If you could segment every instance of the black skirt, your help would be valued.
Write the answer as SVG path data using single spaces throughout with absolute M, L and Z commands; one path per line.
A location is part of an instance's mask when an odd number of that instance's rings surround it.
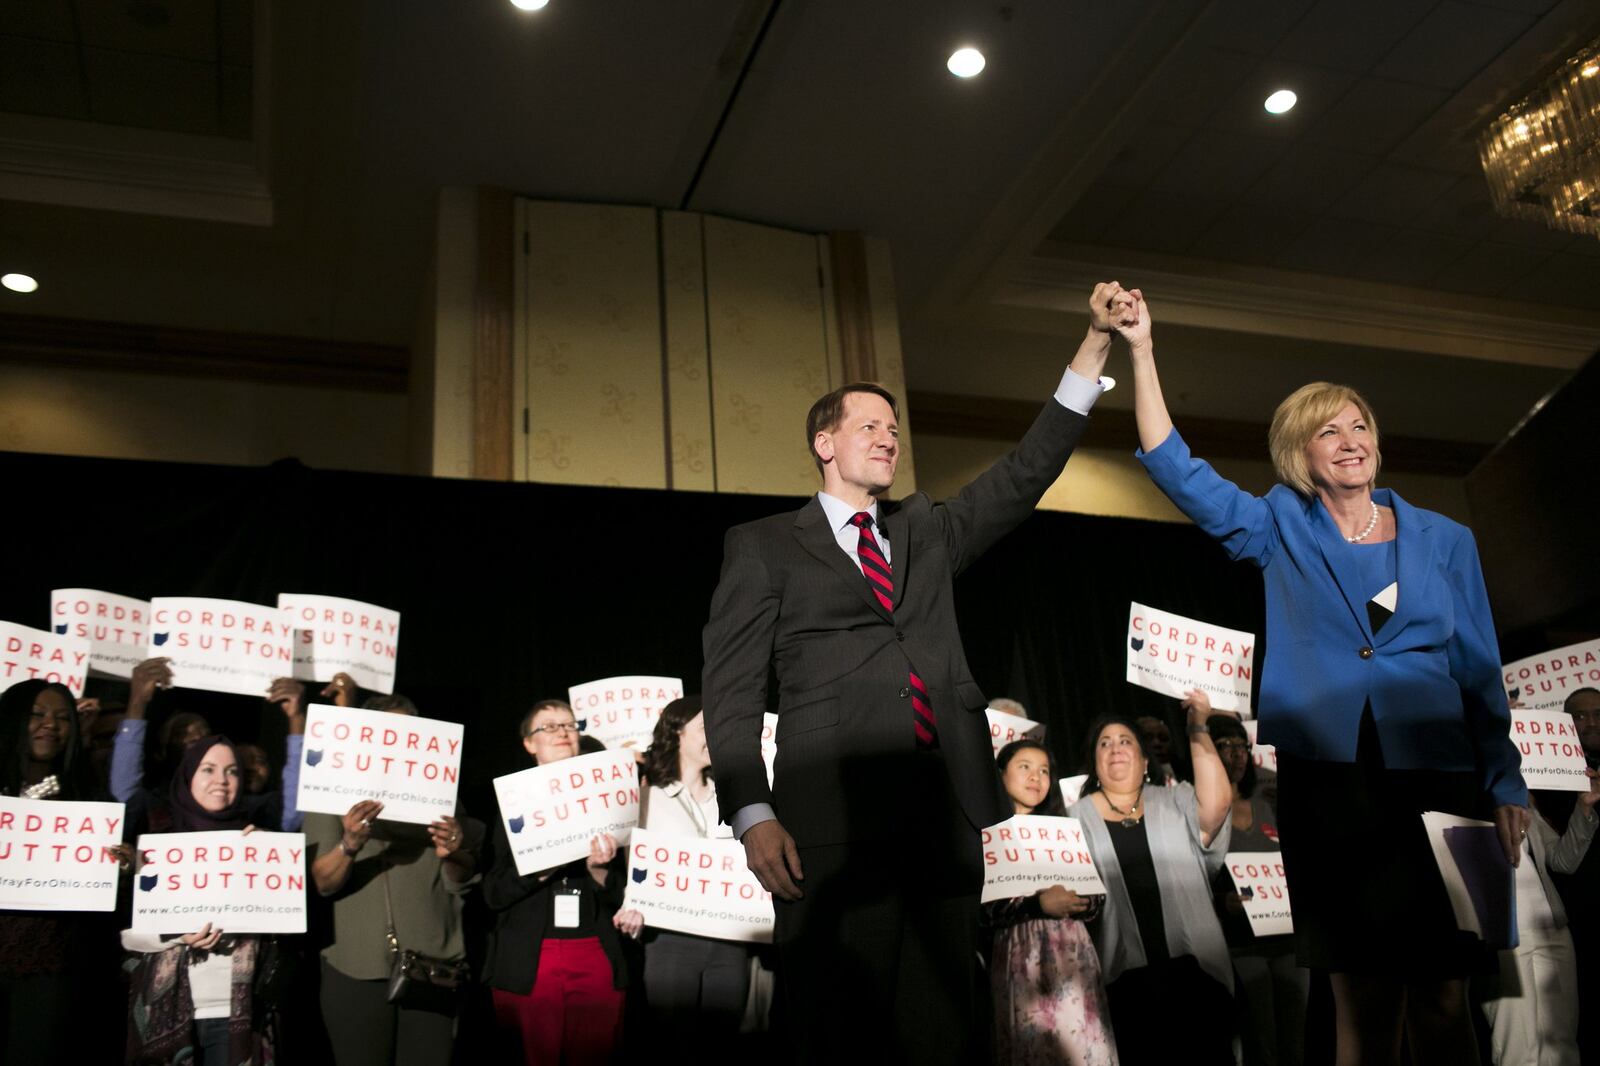
M 1403 981 L 1435 981 L 1494 972 L 1497 957 L 1477 936 L 1459 930 L 1420 815 L 1430 809 L 1485 820 L 1493 815 L 1478 772 L 1386 768 L 1370 706 L 1362 713 L 1356 763 L 1333 763 L 1279 754 L 1278 817 L 1293 920 L 1297 959 L 1300 965 L 1336 973 L 1387 975 Z

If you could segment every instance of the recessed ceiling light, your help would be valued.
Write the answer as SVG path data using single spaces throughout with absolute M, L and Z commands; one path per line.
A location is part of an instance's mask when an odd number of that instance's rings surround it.
M 524 11 L 535 11 L 540 10 L 547 6 L 550 0 L 510 0 L 513 6 Z
M 32 293 L 38 289 L 38 282 L 31 276 L 20 273 L 8 273 L 0 277 L 0 284 L 7 289 L 20 293 Z
M 1103 375 L 1098 379 L 1103 392 L 1108 392 L 1114 389 L 1117 383 L 1115 378 Z
M 1268 96 L 1264 103 L 1265 110 L 1273 114 L 1283 114 L 1292 109 L 1297 104 L 1297 96 L 1293 91 L 1286 89 L 1281 89 Z
M 980 73 L 986 66 L 985 57 L 976 48 L 964 47 L 953 52 L 947 61 L 947 67 L 952 74 L 962 78 L 971 78 Z

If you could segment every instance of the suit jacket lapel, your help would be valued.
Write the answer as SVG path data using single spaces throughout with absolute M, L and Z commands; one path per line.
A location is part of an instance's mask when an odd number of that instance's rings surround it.
M 1427 579 L 1427 563 L 1431 553 L 1431 524 L 1425 515 L 1388 490 L 1381 490 L 1374 494 L 1380 504 L 1387 504 L 1394 511 L 1396 522 L 1396 571 L 1398 587 L 1398 597 L 1394 613 L 1381 632 L 1383 641 L 1391 640 L 1402 631 L 1415 614 L 1413 609 L 1422 595 Z
M 908 519 L 898 503 L 887 503 L 880 501 L 879 511 L 883 523 L 887 528 L 887 535 L 890 546 L 890 560 L 894 583 L 892 601 L 896 612 L 900 609 L 907 583 L 911 553 L 909 549 Z
M 1308 503 L 1309 517 L 1315 539 L 1327 566 L 1368 646 L 1374 642 L 1366 607 L 1367 597 L 1362 594 L 1359 581 L 1359 568 L 1334 520 L 1320 500 L 1314 497 Z M 1394 624 L 1392 618 L 1385 628 Z
M 867 579 L 858 567 L 840 547 L 818 499 L 814 496 L 797 514 L 794 529 L 795 536 L 805 550 L 836 572 L 859 597 L 873 610 L 886 619 L 890 618 L 868 586 Z M 896 596 L 899 589 L 898 575 L 896 581 Z

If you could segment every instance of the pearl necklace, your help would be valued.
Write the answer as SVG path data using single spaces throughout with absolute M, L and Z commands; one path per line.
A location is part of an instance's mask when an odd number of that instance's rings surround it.
M 1379 519 L 1380 512 L 1377 504 L 1372 500 L 1371 505 L 1371 517 L 1365 529 L 1358 535 L 1344 537 L 1350 543 L 1357 543 L 1367 538 L 1375 529 Z

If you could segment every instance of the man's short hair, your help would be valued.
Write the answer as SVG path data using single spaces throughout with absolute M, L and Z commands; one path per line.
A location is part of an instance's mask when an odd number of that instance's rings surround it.
M 1572 709 L 1573 701 L 1578 697 L 1586 694 L 1600 697 L 1600 689 L 1592 687 L 1584 687 L 1575 690 L 1566 697 L 1563 703 L 1563 710 L 1568 713 L 1572 713 Z
M 560 699 L 551 698 L 538 701 L 527 711 L 521 720 L 519 727 L 519 736 L 525 739 L 528 735 L 534 718 L 542 711 L 553 709 L 560 709 L 577 716 L 568 702 Z
M 831 432 L 837 429 L 843 417 L 846 397 L 852 393 L 869 393 L 880 397 L 888 403 L 895 418 L 899 418 L 897 398 L 890 392 L 878 384 L 863 382 L 855 382 L 843 385 L 819 398 L 811 407 L 806 421 L 806 445 L 820 473 L 824 470 L 824 463 L 815 450 L 815 438 L 818 432 Z
M 990 700 L 988 704 L 989 709 L 1025 718 L 1027 717 L 1027 712 L 1025 707 L 1020 701 L 1006 697 L 998 697 Z

